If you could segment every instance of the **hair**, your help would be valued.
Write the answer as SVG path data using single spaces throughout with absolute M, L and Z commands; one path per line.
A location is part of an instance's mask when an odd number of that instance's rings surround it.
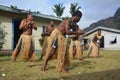
M 101 29 L 96 30 L 99 31 L 101 31 Z
M 82 12 L 80 11 L 76 11 L 71 15 L 73 16 L 77 16 L 82 17 Z
M 27 15 L 32 15 L 32 13 L 28 13 Z
M 27 16 L 27 17 L 31 15 L 33 16 L 32 13 L 28 13 Z

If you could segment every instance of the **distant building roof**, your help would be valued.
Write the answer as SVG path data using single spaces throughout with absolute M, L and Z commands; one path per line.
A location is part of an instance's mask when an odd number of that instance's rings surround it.
M 0 10 L 4 11 L 11 12 L 19 14 L 26 14 L 30 11 L 19 9 L 13 8 L 1 5 L 0 6 Z M 58 17 L 56 17 L 52 15 L 47 15 L 39 13 L 36 13 L 32 12 L 33 16 L 44 18 L 49 19 L 55 20 L 62 21 L 62 19 Z
M 89 27 L 87 29 L 85 32 L 84 36 L 88 35 L 94 32 L 99 29 L 106 31 L 117 33 L 119 33 L 120 35 L 120 30 L 116 29 L 110 28 L 100 26 L 93 28 L 93 29 Z M 89 28 L 91 29 L 88 29 Z

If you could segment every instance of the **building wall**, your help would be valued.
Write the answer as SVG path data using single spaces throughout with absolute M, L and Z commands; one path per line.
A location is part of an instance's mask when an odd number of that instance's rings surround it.
M 42 21 L 38 19 L 35 19 L 36 25 L 38 29 L 36 30 L 38 31 L 33 30 L 33 35 L 35 42 L 35 49 L 37 50 L 41 50 L 42 48 L 39 43 L 39 39 L 41 38 L 42 29 L 42 25 L 43 26 L 49 25 L 50 21 L 46 21 L 44 20 Z M 54 25 L 57 26 L 59 24 L 57 23 Z
M 6 17 L 0 16 L 0 20 L 1 26 L 5 31 L 6 33 L 7 31 L 7 35 L 5 37 L 5 44 L 4 44 L 2 49 L 11 50 L 12 48 L 12 36 L 13 38 L 12 33 L 12 20 L 10 18 Z
M 102 32 L 103 36 L 104 34 L 104 42 L 105 40 L 104 45 L 105 43 L 104 47 L 107 49 L 120 49 L 120 34 L 111 32 L 103 31 Z M 111 44 L 110 42 L 112 37 L 116 37 L 116 41 L 118 41 L 114 44 Z
M 24 15 L 19 15 L 11 13 L 1 12 L 0 15 L 0 20 L 1 28 L 2 26 L 7 33 L 7 35 L 5 37 L 6 42 L 5 43 L 3 46 L 2 50 L 12 50 L 12 47 L 13 43 L 12 45 L 13 40 L 12 40 L 14 36 L 12 30 L 12 19 L 22 19 L 27 17 Z M 37 18 L 35 17 L 34 19 L 36 23 L 36 25 L 38 29 L 37 31 L 33 30 L 33 35 L 35 42 L 35 49 L 37 50 L 41 50 L 42 49 L 39 43 L 39 39 L 41 38 L 42 28 L 43 25 L 49 25 L 50 19 L 45 19 Z M 56 27 L 59 23 L 59 21 L 55 21 L 55 25 Z
M 112 32 L 110 32 L 102 30 L 101 33 L 102 36 L 104 36 L 104 49 L 119 49 L 120 51 L 120 34 Z M 91 40 L 95 34 L 97 32 L 94 32 L 84 37 L 85 38 L 89 39 L 90 42 Z M 113 44 L 110 43 L 111 36 L 112 37 L 115 36 L 117 40 L 117 43 Z

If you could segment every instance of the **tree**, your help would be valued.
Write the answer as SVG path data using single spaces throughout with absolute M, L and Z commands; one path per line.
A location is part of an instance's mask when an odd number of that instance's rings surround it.
M 10 6 L 11 8 L 16 9 L 17 9 L 17 6 L 11 5 Z
M 78 6 L 78 3 L 74 3 L 76 2 L 72 3 L 71 2 L 70 10 L 71 11 L 69 11 L 71 15 L 76 11 L 77 11 L 82 7 Z
M 70 19 L 70 17 L 66 16 L 67 17 L 62 17 L 62 20 Z
M 64 8 L 63 4 L 56 4 L 55 4 L 53 9 L 52 7 L 53 10 L 56 14 L 56 16 L 61 17 L 64 11 L 65 7 Z

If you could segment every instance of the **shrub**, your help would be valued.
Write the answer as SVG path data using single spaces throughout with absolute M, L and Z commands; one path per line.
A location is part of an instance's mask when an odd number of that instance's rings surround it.
M 5 37 L 6 33 L 2 27 L 0 25 L 0 51 L 1 49 L 2 48 L 4 43 L 5 43 Z

